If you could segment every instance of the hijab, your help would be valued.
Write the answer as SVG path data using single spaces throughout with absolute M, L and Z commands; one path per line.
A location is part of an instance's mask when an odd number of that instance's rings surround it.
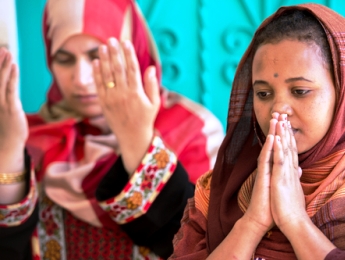
M 53 75 L 53 81 L 47 93 L 47 100 L 37 115 L 28 115 L 30 133 L 27 146 L 36 170 L 36 178 L 38 182 L 43 184 L 44 193 L 57 204 L 71 212 L 74 216 L 94 226 L 114 225 L 105 212 L 101 210 L 95 197 L 95 191 L 99 183 L 115 162 L 120 154 L 116 136 L 110 132 L 104 132 L 107 126 L 105 120 L 94 121 L 76 114 L 64 101 L 57 82 Z M 138 58 L 142 75 L 148 66 L 152 65 L 156 66 L 158 77 L 160 73 L 160 63 L 155 43 L 138 6 L 131 0 L 48 0 L 44 11 L 43 22 L 43 29 L 48 67 L 51 69 L 52 58 L 67 39 L 76 34 L 85 34 L 95 37 L 105 44 L 109 37 L 115 37 L 121 40 L 128 40 L 132 42 Z
M 64 100 L 54 76 L 53 81 L 47 94 L 47 100 L 37 115 L 28 115 L 30 131 L 27 147 L 35 167 L 37 180 L 47 196 L 58 205 L 72 213 L 77 218 L 94 226 L 113 226 L 114 224 L 106 212 L 99 208 L 99 203 L 95 197 L 95 192 L 102 178 L 107 174 L 119 157 L 119 150 L 117 138 L 111 131 L 107 132 L 102 131 L 106 126 L 105 120 L 96 122 L 87 118 L 82 118 L 71 109 Z M 51 68 L 52 57 L 68 38 L 77 34 L 86 34 L 95 37 L 105 43 L 109 37 L 115 37 L 121 40 L 127 39 L 132 42 L 138 58 L 142 75 L 147 67 L 152 65 L 156 66 L 157 76 L 160 83 L 160 61 L 154 40 L 137 4 L 132 0 L 48 0 L 44 11 L 43 28 L 48 66 Z M 211 114 L 199 106 L 174 93 L 169 93 L 161 87 L 161 106 L 154 124 L 156 134 L 164 141 L 164 145 L 173 152 L 188 173 L 190 180 L 194 182 L 200 175 L 211 167 L 219 144 L 213 141 L 222 137 L 220 125 Z
M 295 9 L 304 10 L 310 13 L 320 22 L 326 34 L 331 51 L 334 70 L 334 82 L 338 97 L 333 120 L 329 130 L 322 140 L 310 150 L 299 155 L 299 164 L 303 171 L 303 178 L 308 179 L 308 174 L 314 173 L 323 164 L 332 164 L 325 178 L 316 185 L 311 194 L 305 194 L 308 213 L 312 220 L 320 226 L 325 223 L 330 228 L 322 230 L 324 232 L 337 230 L 331 219 L 317 222 L 320 214 L 333 210 L 333 205 L 327 211 L 323 205 L 332 203 L 345 206 L 345 202 L 342 196 L 344 180 L 343 175 L 344 168 L 345 132 L 345 101 L 344 97 L 345 89 L 345 68 L 342 60 L 345 55 L 345 43 L 344 39 L 345 27 L 345 18 L 325 6 L 314 4 L 307 4 L 297 6 L 282 7 L 262 23 L 255 34 L 252 41 L 240 62 L 234 78 L 229 107 L 226 136 L 221 145 L 213 172 L 211 187 L 209 210 L 213 214 L 208 216 L 207 237 L 208 252 L 212 252 L 221 242 L 231 230 L 236 222 L 244 214 L 238 202 L 238 195 L 242 193 L 241 188 L 257 167 L 257 161 L 264 139 L 259 133 L 258 125 L 253 110 L 252 76 L 252 63 L 254 43 L 258 33 L 268 24 L 286 11 Z M 272 259 L 287 259 L 294 258 L 294 254 L 290 244 L 281 232 L 277 228 L 271 237 L 264 237 L 257 250 L 257 256 Z M 340 241 L 337 246 L 345 248 L 345 244 L 341 241 L 340 237 L 345 235 L 344 227 L 341 227 L 342 232 L 330 237 L 333 242 Z M 344 214 L 339 212 L 337 218 L 342 218 Z
M 151 33 L 141 12 L 135 1 L 131 0 L 117 1 L 119 0 L 75 0 L 71 1 L 67 0 L 49 0 L 46 5 L 44 12 L 43 23 L 43 30 L 46 49 L 47 64 L 51 70 L 52 58 L 56 52 L 64 43 L 69 38 L 74 35 L 81 34 L 92 36 L 104 43 L 111 37 L 115 37 L 121 41 L 128 40 L 132 42 L 136 52 L 142 76 L 148 66 L 152 65 L 156 66 L 158 78 L 160 78 L 160 62 L 157 49 Z M 41 108 L 40 113 L 43 118 L 47 121 L 56 121 L 72 117 L 79 118 L 68 106 L 64 100 L 54 77 L 48 92 L 46 104 Z

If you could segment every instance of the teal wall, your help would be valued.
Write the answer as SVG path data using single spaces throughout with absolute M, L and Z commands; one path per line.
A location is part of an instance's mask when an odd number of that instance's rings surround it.
M 48 89 L 51 77 L 47 69 L 42 34 L 42 18 L 43 10 L 46 0 L 31 0 L 27 1 L 23 0 L 16 0 L 18 36 L 18 56 L 20 72 L 20 82 L 21 98 L 24 109 L 27 113 L 36 112 L 44 101 L 47 89 Z
M 311 1 L 277 0 L 257 1 L 247 0 L 137 0 L 141 7 L 156 40 L 162 61 L 163 69 L 163 85 L 170 89 L 183 94 L 209 108 L 221 121 L 226 127 L 226 118 L 232 81 L 235 70 L 241 56 L 245 50 L 255 30 L 263 20 L 281 6 L 310 2 Z M 36 112 L 44 101 L 51 79 L 46 67 L 41 29 L 42 14 L 45 0 L 16 0 L 18 31 L 21 92 L 21 98 L 26 112 Z M 326 5 L 345 16 L 345 0 L 333 0 L 323 1 L 312 1 L 312 2 Z

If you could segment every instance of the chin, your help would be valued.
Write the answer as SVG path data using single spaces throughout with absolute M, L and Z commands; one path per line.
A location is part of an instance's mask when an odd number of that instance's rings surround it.
M 95 118 L 103 116 L 103 115 L 102 111 L 82 111 L 78 112 L 80 113 L 82 117 L 87 118 Z
M 311 147 L 307 146 L 306 148 L 306 146 L 302 147 L 298 147 L 298 144 L 297 146 L 297 150 L 298 154 L 302 154 L 310 150 L 313 146 Z

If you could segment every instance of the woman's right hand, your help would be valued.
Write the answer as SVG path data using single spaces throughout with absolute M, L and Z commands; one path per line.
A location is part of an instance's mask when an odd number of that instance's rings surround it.
M 276 127 L 279 117 L 278 113 L 273 113 L 272 118 L 270 121 L 270 126 L 268 135 L 258 158 L 257 172 L 254 185 L 252 194 L 250 204 L 243 218 L 247 221 L 253 223 L 259 233 L 263 235 L 272 228 L 275 224 L 271 213 L 270 196 L 270 187 L 272 167 L 273 146 L 274 142 L 274 137 L 276 133 Z
M 23 152 L 28 135 L 28 124 L 18 93 L 18 71 L 17 66 L 13 63 L 12 56 L 8 50 L 4 48 L 0 48 L 0 158 L 2 158 L 0 165 L 0 172 L 18 172 L 23 170 L 24 164 L 23 157 Z
M 276 131 L 276 126 L 279 119 L 279 115 L 274 113 L 270 122 L 270 127 L 264 144 L 258 158 L 257 172 L 249 206 L 243 217 L 238 220 L 230 232 L 220 244 L 210 255 L 207 259 L 221 259 L 225 258 L 238 259 L 251 259 L 253 253 L 265 234 L 275 225 L 271 212 L 270 191 L 270 186 L 272 167 L 272 161 L 274 138 Z

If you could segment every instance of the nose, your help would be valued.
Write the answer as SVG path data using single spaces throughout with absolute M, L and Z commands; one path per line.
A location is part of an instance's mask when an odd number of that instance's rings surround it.
M 93 81 L 93 71 L 91 62 L 87 60 L 82 59 L 78 61 L 77 61 L 75 65 L 75 68 L 73 73 L 73 77 L 74 85 L 77 87 L 87 87 L 91 85 Z
M 291 116 L 293 111 L 292 106 L 292 104 L 288 97 L 284 96 L 276 96 L 273 101 L 272 109 L 271 114 L 274 112 L 278 112 L 280 114 L 286 114 L 289 116 Z

